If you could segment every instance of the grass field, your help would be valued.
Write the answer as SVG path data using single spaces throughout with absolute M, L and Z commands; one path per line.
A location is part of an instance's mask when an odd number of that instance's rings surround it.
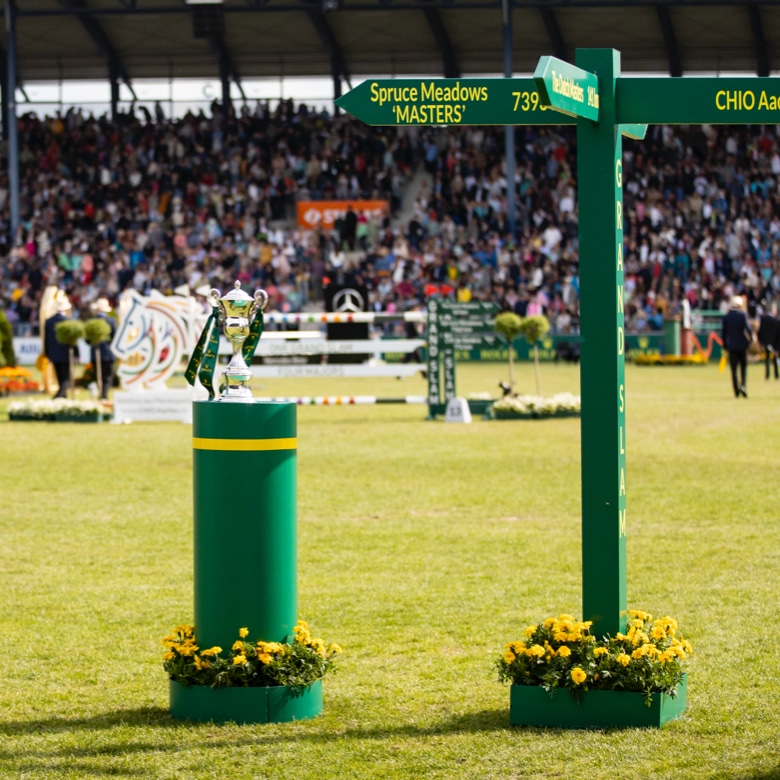
M 168 683 L 162 670 L 160 638 L 178 623 L 192 621 L 192 513 L 191 428 L 180 424 L 87 425 L 5 422 L 6 401 L 0 402 L 2 468 L 0 662 L 0 778 L 502 778 L 780 778 L 780 643 L 777 638 L 780 556 L 778 457 L 780 450 L 780 382 L 765 382 L 759 367 L 750 367 L 749 400 L 736 400 L 718 368 L 627 368 L 628 549 L 628 606 L 675 617 L 695 649 L 689 673 L 689 705 L 684 717 L 660 730 L 568 731 L 508 727 L 509 689 L 497 683 L 492 666 L 507 640 L 519 639 L 525 626 L 564 611 L 581 615 L 579 420 L 481 422 L 469 426 L 427 422 L 421 406 L 301 408 L 299 412 L 299 611 L 326 640 L 344 646 L 338 674 L 325 680 L 325 712 L 312 721 L 270 726 L 218 726 L 173 722 L 168 715 Z M 255 394 L 422 394 L 422 379 L 267 381 Z M 493 391 L 506 374 L 505 365 L 466 365 L 458 367 L 459 391 Z M 541 380 L 544 394 L 578 390 L 578 369 L 545 364 Z M 519 366 L 519 390 L 533 391 L 532 368 Z M 232 498 L 252 499 L 249 485 Z

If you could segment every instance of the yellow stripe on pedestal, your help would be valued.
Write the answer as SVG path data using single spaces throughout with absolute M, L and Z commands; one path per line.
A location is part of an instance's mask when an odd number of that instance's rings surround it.
M 253 439 L 228 439 L 206 438 L 193 438 L 193 449 L 219 451 L 258 451 L 293 450 L 297 449 L 297 438 Z

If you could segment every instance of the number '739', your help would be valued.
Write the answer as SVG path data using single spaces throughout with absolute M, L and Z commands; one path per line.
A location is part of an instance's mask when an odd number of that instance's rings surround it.
M 519 92 L 512 92 L 512 94 L 515 99 L 513 111 L 521 110 L 522 111 L 534 111 L 538 109 L 546 110 L 546 106 L 540 105 L 539 100 L 539 96 L 537 92 L 518 91 Z

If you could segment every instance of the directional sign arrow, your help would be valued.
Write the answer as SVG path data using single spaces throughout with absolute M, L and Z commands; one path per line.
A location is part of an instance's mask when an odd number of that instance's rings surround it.
M 493 79 L 390 79 L 365 81 L 336 100 L 336 105 L 367 124 L 376 126 L 421 125 L 573 125 L 574 120 L 557 112 L 549 112 L 542 102 L 532 79 L 497 78 Z
M 542 56 L 539 61 L 533 77 L 543 103 L 556 111 L 575 117 L 580 117 L 598 122 L 599 110 L 598 79 L 596 75 L 554 57 Z

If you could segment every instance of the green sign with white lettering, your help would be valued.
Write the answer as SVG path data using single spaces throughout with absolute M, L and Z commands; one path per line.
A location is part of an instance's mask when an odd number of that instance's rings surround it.
M 557 111 L 573 117 L 579 117 L 595 121 L 599 119 L 599 104 L 598 79 L 596 75 L 554 57 L 541 57 L 533 77 L 543 104 Z

